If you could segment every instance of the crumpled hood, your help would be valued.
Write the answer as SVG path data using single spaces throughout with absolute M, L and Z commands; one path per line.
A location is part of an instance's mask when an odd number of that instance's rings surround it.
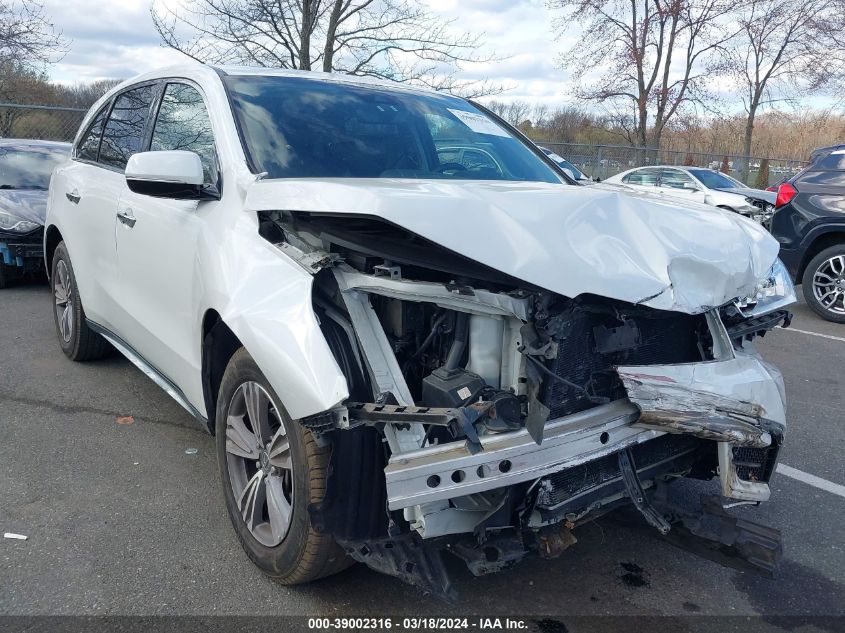
M 779 245 L 762 227 L 736 214 L 705 205 L 684 204 L 609 188 L 566 186 L 540 183 L 416 180 L 278 180 L 258 181 L 248 186 L 245 208 L 252 211 L 283 210 L 376 215 L 445 247 L 512 276 L 570 298 L 589 293 L 666 310 L 697 313 L 753 293 L 758 279 L 766 273 L 777 257 Z
M 0 211 L 10 214 L 22 219 L 31 221 L 43 225 L 46 217 L 48 190 L 31 190 L 27 189 L 17 190 L 1 189 L 0 194 Z

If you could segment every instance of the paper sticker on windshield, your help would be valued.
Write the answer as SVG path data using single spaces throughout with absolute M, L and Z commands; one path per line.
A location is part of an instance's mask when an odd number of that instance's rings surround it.
M 511 136 L 493 121 L 481 114 L 453 109 L 448 109 L 452 114 L 473 131 L 477 133 L 505 137 Z

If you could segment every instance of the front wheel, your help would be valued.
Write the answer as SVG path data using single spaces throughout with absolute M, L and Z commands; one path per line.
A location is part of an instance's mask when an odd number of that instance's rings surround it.
M 243 347 L 234 354 L 227 367 L 219 390 L 216 414 L 217 453 L 226 507 L 237 536 L 248 556 L 261 570 L 285 584 L 299 584 L 333 574 L 352 563 L 330 535 L 318 533 L 311 524 L 308 511 L 309 505 L 321 502 L 325 496 L 330 454 L 330 448 L 318 446 L 311 432 L 289 418 L 276 394 L 250 355 Z
M 837 244 L 820 252 L 808 263 L 802 278 L 802 287 L 805 298 L 809 307 L 826 320 L 838 323 L 845 323 L 845 244 Z

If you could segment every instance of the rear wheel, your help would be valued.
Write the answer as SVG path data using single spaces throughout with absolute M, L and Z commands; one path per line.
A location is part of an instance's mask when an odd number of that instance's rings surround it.
M 110 344 L 101 336 L 88 326 L 79 293 L 71 262 L 64 243 L 60 242 L 54 253 L 51 278 L 54 298 L 54 320 L 59 343 L 66 356 L 75 361 L 84 361 L 97 359 L 108 355 L 112 349 Z
M 331 448 L 318 446 L 311 432 L 289 418 L 276 394 L 248 352 L 242 348 L 234 354 L 227 367 L 219 390 L 216 417 L 217 452 L 226 507 L 237 536 L 248 556 L 262 571 L 286 584 L 298 584 L 324 577 L 343 569 L 352 563 L 330 535 L 318 533 L 311 524 L 308 508 L 324 500 Z
M 839 323 L 845 323 L 845 244 L 838 244 L 821 251 L 807 265 L 802 280 L 802 287 L 805 298 L 809 307 L 826 320 Z

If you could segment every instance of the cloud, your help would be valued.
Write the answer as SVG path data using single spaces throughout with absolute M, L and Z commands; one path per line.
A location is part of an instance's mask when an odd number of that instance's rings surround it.
M 555 43 L 550 24 L 550 15 L 542 0 L 424 0 L 431 11 L 446 20 L 452 20 L 452 28 L 457 32 L 483 33 L 481 54 L 496 53 L 497 62 L 467 65 L 461 75 L 467 79 L 486 79 L 511 88 L 501 99 L 535 99 L 552 100 L 567 87 L 567 73 L 556 68 L 553 60 L 561 47 Z M 103 78 L 126 78 L 157 67 L 182 62 L 186 57 L 162 46 L 150 18 L 150 0 L 107 0 L 95 4 L 88 0 L 45 0 L 45 8 L 57 27 L 70 42 L 70 49 L 63 59 L 49 69 L 53 79 L 64 82 L 87 81 Z

